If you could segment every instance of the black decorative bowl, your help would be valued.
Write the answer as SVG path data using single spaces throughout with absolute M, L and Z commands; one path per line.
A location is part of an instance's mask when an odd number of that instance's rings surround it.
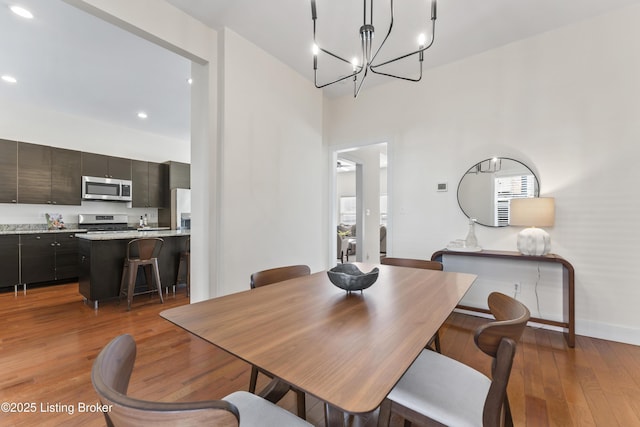
M 378 277 L 379 269 L 376 267 L 367 273 L 364 273 L 352 264 L 347 263 L 345 264 L 339 264 L 335 267 L 327 271 L 328 277 L 333 284 L 349 293 L 353 291 L 363 290 L 374 284 Z

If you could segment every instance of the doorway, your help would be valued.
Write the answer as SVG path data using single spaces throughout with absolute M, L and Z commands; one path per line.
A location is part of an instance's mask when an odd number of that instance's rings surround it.
M 387 142 L 335 150 L 333 157 L 334 182 L 332 194 L 333 218 L 331 244 L 333 259 L 339 262 L 352 262 L 379 263 L 380 257 L 386 255 L 389 238 L 388 178 L 389 174 L 388 149 Z

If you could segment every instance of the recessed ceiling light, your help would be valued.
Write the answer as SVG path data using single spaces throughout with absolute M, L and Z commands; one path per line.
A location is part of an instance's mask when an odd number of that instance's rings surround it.
M 6 82 L 9 83 L 16 83 L 17 81 L 18 80 L 14 77 L 9 75 L 2 75 L 1 79 Z
M 146 119 L 148 117 L 147 113 L 146 113 L 143 111 L 139 112 L 138 112 L 137 116 L 141 119 Z
M 14 5 L 10 7 L 10 10 L 15 14 L 21 17 L 28 19 L 33 19 L 33 14 L 28 10 L 22 7 L 15 5 Z
M 192 78 L 188 78 L 187 81 L 190 86 L 193 82 L 193 79 Z

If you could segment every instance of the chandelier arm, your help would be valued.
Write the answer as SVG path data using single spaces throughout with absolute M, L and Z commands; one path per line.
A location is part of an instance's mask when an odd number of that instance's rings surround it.
M 368 68 L 364 68 L 364 74 L 361 80 L 359 85 L 357 85 L 357 74 L 354 74 L 354 98 L 357 98 L 361 88 L 362 88 L 363 84 L 368 72 Z
M 422 48 L 417 50 L 398 57 L 384 62 L 379 64 L 374 64 L 376 65 L 371 64 L 370 66 L 374 72 L 375 68 L 390 64 L 391 63 L 404 59 L 413 55 L 419 54 L 425 51 L 430 48 L 433 44 L 435 39 L 435 19 L 432 23 L 432 29 L 431 40 L 429 44 Z M 380 74 L 380 72 L 377 73 Z
M 386 42 L 392 31 L 393 26 L 394 22 L 394 11 L 393 0 L 390 0 L 390 22 L 389 27 L 387 33 L 385 37 L 379 46 L 375 53 L 371 59 L 371 63 L 370 64 L 374 62 L 378 54 Z
M 372 73 L 385 76 L 394 78 L 402 80 L 414 82 L 418 82 L 421 80 L 422 76 L 422 65 L 421 63 L 420 69 L 420 73 L 418 78 L 413 78 L 395 75 L 387 73 L 382 72 L 378 72 L 372 69 L 371 68 Z
M 318 50 L 346 63 L 351 63 L 351 62 L 325 49 L 318 46 L 316 39 L 316 21 L 317 19 L 316 4 L 315 0 L 311 0 L 312 11 L 313 29 L 313 38 L 314 44 L 318 49 Z
M 364 70 L 364 74 L 361 79 L 358 86 L 357 75 L 353 77 L 354 98 L 358 98 L 357 97 L 367 76 L 368 72 L 368 62 L 364 63 L 370 58 L 365 50 L 367 47 L 367 43 L 364 38 L 361 37 L 361 45 L 363 65 L 362 66 Z M 366 25 L 366 0 L 365 0 L 365 20 L 364 24 Z
M 329 51 L 318 46 L 319 51 L 320 51 L 333 57 L 346 63 L 351 64 L 352 64 L 351 61 L 349 61 Z
M 314 84 L 318 89 L 323 88 L 330 85 L 350 78 L 354 78 L 363 71 L 364 67 L 358 66 L 356 71 L 350 74 L 336 79 L 327 83 L 319 85 L 317 82 L 317 66 L 314 70 Z M 327 54 L 337 59 L 347 63 L 351 64 L 351 62 L 346 60 L 335 54 L 329 51 L 319 47 L 319 51 Z M 366 69 L 365 74 L 366 76 Z
M 331 56 L 341 61 L 351 64 L 351 62 L 321 47 L 317 46 L 316 40 L 316 19 L 317 21 L 316 0 L 311 0 L 312 15 L 313 25 L 313 37 L 314 43 L 317 47 L 319 51 Z M 314 55 L 314 83 L 315 87 L 319 89 L 339 82 L 345 80 L 349 78 L 355 77 L 362 71 L 363 67 L 357 67 L 360 69 L 358 71 L 343 77 L 341 77 L 327 83 L 322 84 L 318 84 L 317 79 L 317 55 Z
M 366 25 L 366 18 L 367 4 L 366 6 L 367 0 L 363 0 L 363 25 Z
M 317 70 L 314 70 L 314 83 L 316 88 L 320 89 L 333 84 L 353 77 L 358 74 L 355 73 L 342 77 L 330 82 L 319 85 L 318 86 L 317 79 Z

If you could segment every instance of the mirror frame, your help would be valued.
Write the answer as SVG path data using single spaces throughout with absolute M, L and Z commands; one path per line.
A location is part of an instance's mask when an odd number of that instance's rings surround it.
M 477 224 L 489 227 L 499 228 L 508 226 L 508 224 L 501 225 L 487 224 L 479 221 L 476 216 L 469 215 L 460 200 L 460 188 L 464 179 L 472 170 L 477 168 L 485 162 L 490 162 L 495 159 L 504 160 L 508 160 L 519 164 L 531 172 L 535 180 L 534 197 L 539 197 L 540 191 L 540 185 L 538 177 L 531 167 L 519 160 L 507 157 L 496 156 L 488 158 L 474 164 L 464 172 L 458 183 L 456 195 L 457 201 L 460 208 L 464 215 L 468 218 L 476 218 Z M 484 172 L 480 171 L 477 173 L 486 173 L 491 171 Z

